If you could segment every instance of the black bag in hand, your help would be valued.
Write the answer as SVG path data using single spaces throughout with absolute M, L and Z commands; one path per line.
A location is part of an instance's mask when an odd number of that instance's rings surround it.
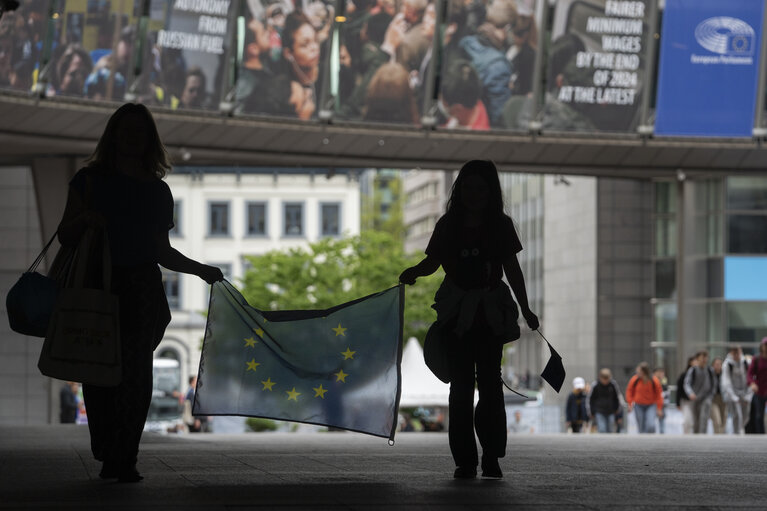
M 73 251 L 65 246 L 61 248 L 54 261 L 48 276 L 43 275 L 35 271 L 43 259 L 56 236 L 55 233 L 30 267 L 9 291 L 6 298 L 6 306 L 9 323 L 12 330 L 21 334 L 38 337 L 45 337 L 53 310 L 55 306 L 61 284 L 62 279 L 66 277 L 72 257 Z

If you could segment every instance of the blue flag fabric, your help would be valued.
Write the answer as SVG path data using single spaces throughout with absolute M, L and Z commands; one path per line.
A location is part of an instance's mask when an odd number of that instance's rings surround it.
M 194 415 L 235 415 L 269 418 L 335 427 L 393 439 L 396 427 L 401 385 L 400 365 L 402 350 L 404 292 L 402 285 L 324 310 L 263 311 L 250 306 L 242 295 L 227 281 L 212 284 L 206 328 L 193 409 Z

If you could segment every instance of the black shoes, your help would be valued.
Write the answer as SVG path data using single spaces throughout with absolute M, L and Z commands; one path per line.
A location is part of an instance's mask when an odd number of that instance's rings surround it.
M 493 457 L 488 457 L 483 455 L 481 464 L 482 468 L 482 477 L 487 478 L 499 479 L 503 477 L 503 475 L 497 458 Z
M 454 478 L 459 479 L 471 479 L 475 478 L 477 474 L 476 467 L 458 466 L 455 470 L 454 474 Z
M 119 468 L 116 464 L 108 462 L 104 462 L 102 469 L 99 474 L 100 479 L 116 479 L 122 483 L 133 483 L 141 481 L 144 477 L 136 470 L 135 465 L 128 467 Z

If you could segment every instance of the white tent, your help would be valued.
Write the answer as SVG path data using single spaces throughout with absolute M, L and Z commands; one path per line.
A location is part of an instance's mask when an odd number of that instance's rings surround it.
M 400 402 L 400 407 L 437 406 L 448 406 L 449 385 L 442 382 L 433 374 L 425 364 L 422 348 L 415 337 L 411 337 L 407 342 L 403 351 L 401 366 L 402 378 L 402 390 Z

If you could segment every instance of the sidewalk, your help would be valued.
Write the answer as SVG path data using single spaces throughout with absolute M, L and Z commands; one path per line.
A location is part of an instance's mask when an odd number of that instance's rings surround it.
M 500 462 L 506 477 L 500 481 L 454 481 L 446 434 L 418 433 L 398 434 L 395 446 L 389 447 L 386 440 L 353 433 L 211 435 L 164 436 L 145 434 L 138 468 L 147 479 L 137 484 L 120 484 L 98 479 L 99 464 L 91 458 L 86 426 L 42 426 L 38 427 L 0 427 L 0 510 L 21 509 L 276 510 L 467 510 L 692 509 L 767 509 L 767 437 L 542 435 L 509 437 L 509 454 Z

